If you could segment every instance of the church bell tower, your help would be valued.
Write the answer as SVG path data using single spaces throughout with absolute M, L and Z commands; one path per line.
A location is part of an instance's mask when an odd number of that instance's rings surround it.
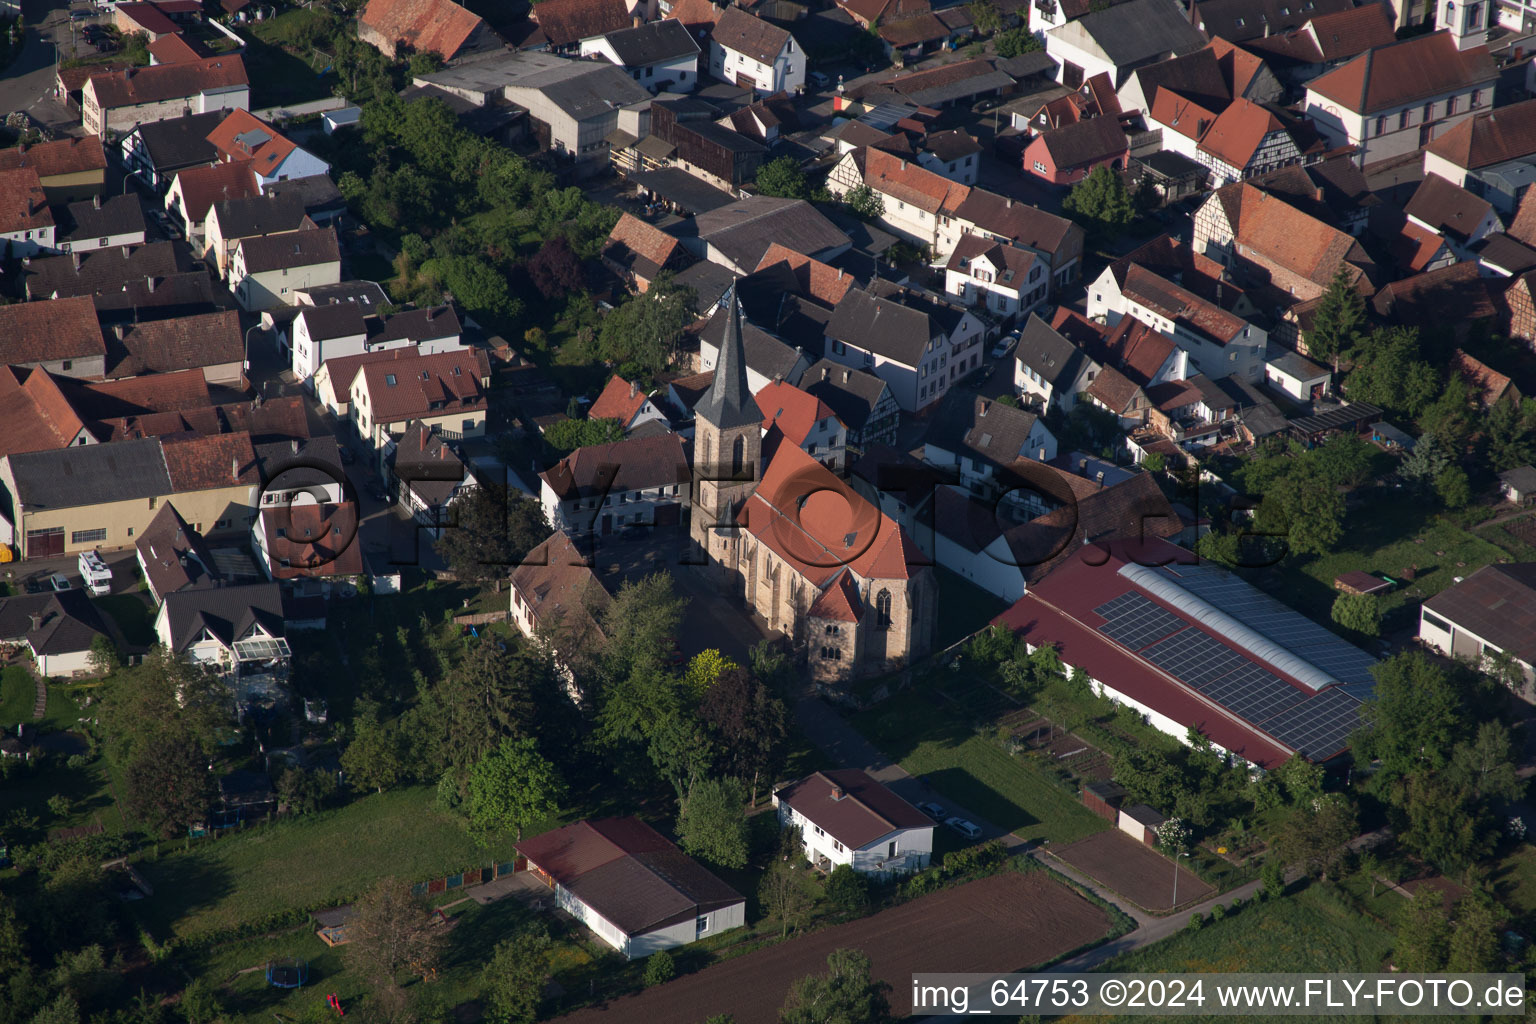
M 712 383 L 695 408 L 694 465 L 694 494 L 690 534 L 710 558 L 718 561 L 729 540 L 716 527 L 732 524 L 735 504 L 749 496 L 756 485 L 761 453 L 761 415 L 749 389 L 742 337 L 741 312 L 734 284 L 721 301 L 727 317 Z

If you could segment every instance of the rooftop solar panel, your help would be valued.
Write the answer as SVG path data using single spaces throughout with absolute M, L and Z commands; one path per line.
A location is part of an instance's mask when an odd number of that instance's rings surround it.
M 1338 687 L 1317 694 L 1263 724 L 1264 730 L 1310 758 L 1325 758 L 1347 747 L 1350 734 L 1358 727 L 1361 702 Z
M 1141 655 L 1153 664 L 1200 691 L 1219 678 L 1241 667 L 1246 661 L 1229 648 L 1198 629 L 1186 629 L 1167 638 L 1143 651 Z
M 1106 624 L 1099 626 L 1099 631 L 1126 648 L 1136 651 L 1186 626 L 1185 621 L 1138 593 L 1127 592 L 1094 609 L 1095 613 L 1106 619 Z

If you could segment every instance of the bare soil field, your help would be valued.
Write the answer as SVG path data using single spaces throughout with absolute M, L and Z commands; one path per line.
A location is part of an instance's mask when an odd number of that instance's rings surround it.
M 898 1018 L 911 1012 L 911 975 L 916 972 L 968 972 L 1021 970 L 1049 960 L 1107 934 L 1111 922 L 1106 913 L 1042 871 L 1029 874 L 1005 873 L 951 888 L 880 913 L 734 958 L 650 990 L 560 1018 L 561 1024 L 618 1024 L 625 1021 L 658 1024 L 698 1024 L 713 1014 L 731 1013 L 737 1024 L 775 1024 L 791 983 L 806 975 L 825 971 L 827 956 L 837 948 L 859 948 L 871 958 L 873 975 L 891 984 L 890 1001 Z
M 1172 909 L 1173 876 L 1168 859 L 1122 832 L 1109 830 L 1060 848 L 1052 846 L 1049 853 L 1072 867 L 1125 897 L 1144 910 L 1161 913 Z M 1177 890 L 1180 905 L 1200 901 L 1214 894 L 1216 889 L 1180 865 Z

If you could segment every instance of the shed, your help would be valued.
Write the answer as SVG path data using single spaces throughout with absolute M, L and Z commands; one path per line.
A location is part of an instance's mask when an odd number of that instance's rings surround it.
M 324 134 L 331 135 L 341 128 L 357 127 L 360 123 L 362 114 L 361 108 L 356 106 L 348 106 L 335 110 L 325 112 L 322 116 Z
M 1112 823 L 1118 822 L 1119 808 L 1126 795 L 1124 787 L 1115 782 L 1107 780 L 1090 782 L 1084 785 L 1081 795 L 1082 803 L 1097 815 Z
M 1144 804 L 1137 804 L 1120 809 L 1117 820 L 1117 828 L 1149 846 L 1156 847 L 1158 842 L 1157 828 L 1167 820 L 1166 816 Z
M 1371 440 L 1386 449 L 1400 449 L 1406 452 L 1411 452 L 1416 444 L 1416 440 L 1405 431 L 1385 421 L 1380 421 L 1373 426 Z
M 1334 581 L 1335 589 L 1347 594 L 1358 595 L 1376 594 L 1390 591 L 1393 587 L 1392 583 L 1372 574 L 1361 571 L 1350 571 L 1337 576 Z
M 1506 499 L 1516 504 L 1525 505 L 1536 502 L 1536 467 L 1525 465 L 1499 474 L 1501 490 Z

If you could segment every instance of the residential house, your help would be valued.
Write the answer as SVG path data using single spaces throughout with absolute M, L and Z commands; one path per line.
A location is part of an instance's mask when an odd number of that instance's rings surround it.
M 1282 348 L 1272 343 L 1267 352 L 1264 371 L 1265 383 L 1298 402 L 1313 402 L 1322 398 L 1326 392 L 1332 376 L 1329 370 L 1293 350 Z
M 1364 175 L 1352 160 L 1347 150 L 1330 154 L 1317 162 L 1280 168 L 1248 180 L 1251 184 L 1268 194 L 1282 198 L 1285 202 L 1315 219 L 1335 226 L 1358 238 L 1367 226 L 1371 209 L 1380 205 L 1380 199 L 1370 191 Z
M 10 171 L 30 166 L 36 173 L 49 202 L 55 204 L 87 200 L 102 193 L 105 186 L 106 158 L 100 135 L 92 134 L 82 138 L 68 137 L 32 144 L 20 144 L 12 148 L 0 150 L 0 171 Z
M 969 196 L 973 189 L 920 166 L 918 162 L 872 147 L 862 147 L 843 156 L 828 174 L 827 187 L 834 196 L 843 196 L 860 185 L 871 188 L 882 200 L 883 210 L 876 219 L 880 225 L 919 246 L 927 247 L 937 258 L 947 258 L 955 243 L 943 228 L 955 220 L 960 206 Z
M 857 369 L 866 370 L 886 381 L 903 411 L 914 412 L 933 406 L 956 381 L 980 365 L 986 330 L 982 321 L 964 308 L 904 289 L 888 287 L 878 280 L 867 289 L 852 289 L 838 306 L 826 328 L 826 356 L 833 361 Z
M 120 146 L 124 168 L 161 195 L 168 190 L 177 173 L 190 168 L 211 165 L 217 158 L 217 151 L 207 137 L 226 116 L 221 108 L 202 113 L 191 113 L 163 120 L 139 124 L 123 134 Z
M 548 128 L 549 149 L 579 161 L 606 161 L 608 154 L 607 136 L 625 124 L 625 108 L 635 109 L 629 124 L 638 128 L 642 120 L 640 110 L 649 108 L 651 94 L 620 69 L 603 62 L 560 61 L 569 67 L 557 67 L 545 73 L 520 78 L 505 85 L 505 98 L 527 109 L 531 117 Z M 602 167 L 603 163 L 593 163 L 594 169 Z
M 637 384 L 625 380 L 617 374 L 609 379 L 604 389 L 588 410 L 588 419 L 614 419 L 627 434 L 648 423 L 667 423 L 666 417 L 647 394 L 641 392 Z
M 526 638 L 547 646 L 573 700 L 579 700 L 582 692 L 578 680 L 605 639 L 600 619 L 612 598 L 568 534 L 558 529 L 551 536 L 529 551 L 511 570 L 509 583 L 511 619 Z
M 1471 389 L 1477 401 L 1483 409 L 1491 409 L 1502 401 L 1508 400 L 1518 404 L 1523 400 L 1522 393 L 1509 376 L 1496 370 L 1458 348 L 1452 354 L 1450 369 L 1461 376 Z
M 424 354 L 414 345 L 332 360 L 325 365 L 351 366 L 340 374 L 341 380 L 351 379 L 342 393 L 348 395 L 346 415 L 357 435 L 377 453 L 379 467 L 386 465 L 390 446 L 405 433 L 412 421 L 420 421 L 450 441 L 484 436 L 490 368 L 484 349 L 470 349 Z
M 398 499 L 419 525 L 425 528 L 432 539 L 440 538 L 443 529 L 451 527 L 452 517 L 447 510 L 453 500 L 479 486 L 472 471 L 452 448 L 428 424 L 410 423 L 389 455 L 389 479 L 398 483 Z
M 244 387 L 245 339 L 237 311 L 226 311 L 114 326 L 107 338 L 107 356 L 103 376 L 110 380 L 194 369 L 200 370 L 208 384 L 240 389 Z
M 1174 341 L 1202 373 L 1215 380 L 1234 374 L 1256 383 L 1262 379 L 1268 334 L 1265 330 L 1127 257 L 1108 266 L 1089 288 L 1087 310 L 1089 318 L 1103 317 L 1113 327 L 1124 316 L 1133 316 Z
M 1044 302 L 1050 288 L 1045 262 L 1027 250 L 977 235 L 964 234 L 953 250 L 946 265 L 945 292 L 969 307 L 979 305 L 1005 319 L 1027 314 Z
M 1233 183 L 1214 192 L 1196 210 L 1192 240 L 1193 250 L 1232 269 L 1243 283 L 1262 288 L 1277 307 L 1321 297 L 1341 267 L 1354 281 L 1357 289 L 1369 296 L 1374 290 L 1378 267 L 1354 237 L 1247 183 Z
M 286 678 L 291 655 L 286 635 L 283 594 L 277 582 L 182 589 L 165 594 L 155 619 L 156 637 L 172 654 L 192 664 L 216 672 L 236 687 L 238 696 L 261 681 Z
M 1403 209 L 1409 222 L 1444 239 L 1460 259 L 1476 259 L 1472 248 L 1495 232 L 1501 232 L 1504 226 L 1490 202 L 1436 174 L 1431 173 L 1426 176 Z
M 287 234 L 314 227 L 297 197 L 274 197 L 270 193 L 240 198 L 216 201 L 210 206 L 203 223 L 202 238 L 205 246 L 204 257 L 211 256 L 220 278 L 228 276 L 233 255 L 238 242 L 243 239 Z
M 124 194 L 104 200 L 98 195 L 89 200 L 68 204 L 56 226 L 56 246 L 60 252 L 73 253 L 145 244 L 147 228 L 142 205 L 137 195 Z
M 237 242 L 230 262 L 229 281 L 231 289 L 244 310 L 259 311 L 290 304 L 293 289 L 340 282 L 341 277 L 340 258 L 337 235 L 333 227 L 328 227 L 284 234 L 243 238 Z
M 799 828 L 807 860 L 825 872 L 845 863 L 860 872 L 886 878 L 926 869 L 932 856 L 934 821 L 860 769 L 823 770 L 774 791 L 773 798 L 781 826 Z
M 141 245 L 72 253 L 65 255 L 31 259 L 23 267 L 23 289 L 29 301 L 69 297 L 96 296 L 119 290 L 127 283 L 191 270 L 190 261 L 168 240 Z
M 430 307 L 382 315 L 373 312 L 374 302 L 344 301 L 319 305 L 302 305 L 292 325 L 292 366 L 294 374 L 311 390 L 316 389 L 316 376 L 328 360 L 371 352 L 415 346 L 419 355 L 454 351 L 464 348 L 459 320 L 451 306 Z
M 212 110 L 249 109 L 249 83 L 243 62 L 238 55 L 226 55 L 206 60 L 105 72 L 91 76 L 82 90 L 82 113 L 85 132 L 101 135 L 108 131 L 125 132 L 142 123 Z
M 754 399 L 762 414 L 765 445 L 776 444 L 782 439 L 798 446 L 818 462 L 840 475 L 845 467 L 848 430 L 838 419 L 831 407 L 807 392 L 785 382 L 779 381 L 770 384 L 755 394 Z
M 681 22 L 669 18 L 638 26 L 623 28 L 580 42 L 581 57 L 600 57 L 629 72 L 636 82 L 654 91 L 689 91 L 697 84 L 700 47 Z
M 1026 146 L 1022 158 L 1024 170 L 1054 185 L 1064 186 L 1077 183 L 1098 167 L 1103 166 L 1117 173 L 1126 168 L 1129 157 L 1129 139 L 1114 118 L 1099 117 L 1065 125 L 1039 134 Z
M 51 251 L 55 249 L 56 224 L 38 175 L 33 167 L 21 167 L 11 170 L 0 170 L 0 246 L 15 258 L 27 258 L 40 251 Z
M 719 119 L 718 123 L 754 140 L 770 146 L 800 129 L 802 125 L 795 107 L 795 101 L 786 93 L 780 92 L 763 97 L 748 105 L 728 112 Z
M 88 378 L 101 376 L 104 370 L 106 347 L 92 300 L 86 295 L 43 302 L 16 303 L 0 306 L 0 365 L 40 368 L 63 376 Z
M 927 169 L 966 186 L 976 185 L 978 177 L 978 166 L 982 148 L 974 137 L 961 128 L 927 133 L 921 141 L 916 157 L 918 163 Z
M 1492 105 L 1497 72 L 1486 46 L 1460 51 L 1450 33 L 1435 32 L 1372 49 L 1306 84 L 1305 111 L 1331 148 L 1354 145 L 1360 166 L 1420 149 L 1479 110 Z
M 209 211 L 215 202 L 252 197 L 261 194 L 260 185 L 249 164 L 243 163 L 219 163 L 191 167 L 177 172 L 171 180 L 166 196 L 165 207 L 167 214 L 184 233 L 188 243 L 195 245 L 202 242 L 201 236 Z
M 1536 467 L 1525 465 L 1499 474 L 1500 490 L 1505 499 L 1517 505 L 1526 506 L 1536 499 Z
M 157 604 L 162 603 L 168 594 L 195 587 L 212 587 L 222 582 L 222 575 L 203 538 L 178 512 L 173 502 L 165 501 L 135 542 L 138 565 L 152 596 Z
M 744 318 L 742 328 L 747 376 L 751 390 L 759 391 L 778 379 L 797 385 L 809 365 L 809 358 L 803 349 L 791 346 Z M 717 365 L 722 341 L 727 331 L 729 317 L 725 305 L 715 308 L 699 337 L 699 372 L 712 372 Z
M 940 245 L 935 255 L 947 255 L 966 233 L 976 234 L 1026 249 L 1044 262 L 1049 273 L 1053 292 L 1075 281 L 1080 275 L 1085 235 L 1082 228 L 1065 218 L 1048 213 L 1031 205 L 978 188 L 972 188 L 955 209 L 947 225 L 942 226 Z
M 855 102 L 872 107 L 894 100 L 917 108 L 942 109 L 953 106 L 968 107 L 983 99 L 1000 96 L 1013 91 L 1018 82 L 990 59 L 974 58 L 917 71 L 905 72 L 846 90 L 834 98 L 834 109 L 847 112 Z
M 1291 85 L 1300 86 L 1368 50 L 1392 44 L 1396 39 L 1391 14 L 1386 4 L 1368 3 L 1360 6 L 1315 13 L 1300 26 L 1253 38 L 1233 41 L 1260 57 Z
M 667 433 L 577 449 L 540 474 L 540 501 L 552 526 L 574 537 L 593 532 L 605 536 L 628 525 L 676 525 L 681 519 L 681 510 L 690 504 L 690 474 L 682 440 L 677 434 Z
M 1311 20 L 1354 9 L 1352 0 L 1241 0 L 1195 0 L 1191 7 L 1191 21 L 1211 38 L 1218 37 L 1249 48 L 1262 40 L 1295 31 Z
M 291 141 L 271 126 L 242 108 L 231 112 L 209 133 L 208 140 L 215 148 L 220 162 L 248 162 L 262 189 L 275 182 L 329 174 L 329 164 Z
M 1489 280 L 1481 277 L 1477 265 L 1470 262 L 1461 262 L 1386 284 L 1371 297 L 1370 306 L 1379 317 L 1404 325 L 1423 329 L 1448 326 L 1459 341 L 1463 341 L 1480 321 L 1490 328 L 1504 307 L 1514 310 L 1517 300 L 1512 289 L 1504 295 L 1504 303 L 1496 304 L 1494 291 Z
M 745 925 L 745 899 L 637 818 L 611 818 L 594 821 L 582 821 L 515 844 L 518 854 L 527 860 L 529 873 L 553 889 L 557 905 L 628 959 L 637 959 Z
M 1205 45 L 1206 39 L 1172 0 L 1129 0 L 1103 9 L 1090 11 L 1081 17 L 1045 32 L 1045 50 L 1060 66 L 1058 81 L 1075 90 L 1086 80 L 1102 73 L 1107 74 L 1117 90 L 1136 67 L 1196 50 Z
M 710 35 L 710 72 L 716 79 L 766 94 L 782 92 L 795 93 L 803 88 L 807 69 L 808 57 L 789 32 L 739 7 L 731 6 L 717 20 Z
M 98 637 L 112 638 L 108 628 L 84 589 L 77 588 L 50 594 L 38 613 L 32 616 L 33 625 L 26 635 L 25 640 L 34 660 L 38 674 L 44 677 L 73 677 L 96 674 L 91 657 L 92 647 Z
M 451 0 L 369 0 L 358 16 L 358 38 L 374 46 L 387 56 L 395 57 L 402 44 L 412 52 L 432 52 L 447 61 L 485 45 L 493 45 L 499 42 L 480 17 Z
M 900 408 L 889 385 L 877 375 L 824 359 L 810 366 L 800 379 L 800 388 L 831 409 L 847 431 L 846 446 L 861 451 L 873 445 L 890 445 L 895 442 L 900 413 Z
M 1261 105 L 1240 97 L 1230 102 L 1217 114 L 1167 88 L 1160 88 L 1148 123 L 1162 129 L 1165 148 L 1186 156 L 1209 169 L 1209 181 L 1216 187 L 1266 174 L 1280 168 L 1309 162 L 1320 157 L 1324 147 L 1309 125 L 1277 107 Z
M 651 145 L 670 147 L 667 158 L 669 165 L 679 167 L 713 187 L 732 193 L 753 180 L 767 152 L 764 144 L 714 120 L 713 116 L 718 109 L 699 100 L 685 97 L 678 99 L 660 98 L 651 105 Z
M 609 235 L 600 257 L 604 265 L 636 292 L 643 294 L 659 273 L 680 269 L 687 261 L 687 252 L 677 239 L 654 226 L 626 212 L 622 214 Z
M 1099 369 L 1098 364 L 1050 324 L 1032 313 L 1025 325 L 1014 353 L 1015 368 L 1014 384 L 1027 404 L 1036 405 L 1045 412 L 1055 408 L 1069 413 L 1076 403 L 1077 397 L 1094 379 Z
M 756 195 L 698 215 L 694 218 L 695 236 L 683 236 L 682 241 L 700 257 L 742 275 L 750 274 L 759 264 L 771 245 L 776 242 L 805 255 L 826 262 L 846 252 L 852 244 L 848 237 L 806 201 Z
M 1475 113 L 1434 138 L 1424 150 L 1424 170 L 1426 177 L 1433 174 L 1488 200 L 1500 215 L 1513 215 L 1536 174 L 1536 100 L 1527 100 Z
M 250 539 L 254 556 L 269 579 L 285 582 L 303 579 L 357 578 L 365 573 L 361 541 L 358 534 L 360 519 L 356 502 L 324 503 L 309 501 L 301 503 L 288 503 L 262 508 L 252 525 Z
M 1509 656 L 1525 676 L 1520 693 L 1529 700 L 1536 680 L 1536 634 L 1530 627 L 1536 619 L 1536 562 L 1486 565 L 1425 601 L 1421 607 L 1419 639 L 1444 655 L 1465 659 L 1486 670 L 1489 658 L 1501 653 Z
M 595 39 L 631 26 L 631 16 L 624 0 L 546 0 L 528 15 L 534 24 L 533 31 L 519 43 L 519 48 L 545 49 L 553 53 L 576 53 L 583 41 Z
M 98 439 L 63 392 L 58 381 L 49 372 L 10 366 L 0 367 L 0 456 L 96 443 Z
M 1057 441 L 1040 416 L 980 395 L 953 393 L 945 399 L 930 421 L 923 443 L 923 461 L 944 470 L 955 470 L 957 483 L 975 497 L 985 500 L 1000 499 L 1015 488 L 1010 473 L 1021 459 L 1048 463 L 1057 457 Z

